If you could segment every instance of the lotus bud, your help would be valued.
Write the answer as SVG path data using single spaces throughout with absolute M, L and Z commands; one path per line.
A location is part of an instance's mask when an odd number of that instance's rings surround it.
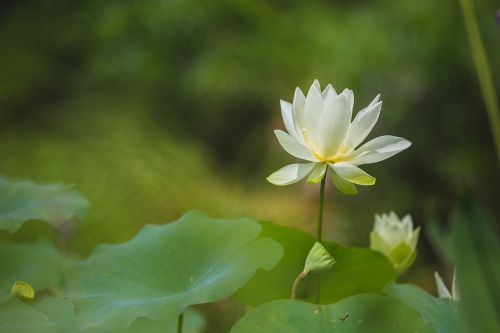
M 335 260 L 321 243 L 315 242 L 308 255 L 306 259 L 304 270 L 306 274 L 310 272 L 320 272 L 324 271 L 329 270 L 335 266 L 336 262 Z
M 304 269 L 296 278 L 293 283 L 291 293 L 291 299 L 296 299 L 296 294 L 297 288 L 300 282 L 307 277 L 309 273 L 316 273 L 326 271 L 331 269 L 336 265 L 336 261 L 321 243 L 315 241 L 315 243 L 309 252 L 305 264 Z
M 403 274 L 413 263 L 417 254 L 416 247 L 418 240 L 420 228 L 413 229 L 413 224 L 410 215 L 406 215 L 401 221 L 393 211 L 389 214 L 375 215 L 375 224 L 370 236 L 370 248 L 384 254 L 392 263 L 394 268 L 398 274 Z

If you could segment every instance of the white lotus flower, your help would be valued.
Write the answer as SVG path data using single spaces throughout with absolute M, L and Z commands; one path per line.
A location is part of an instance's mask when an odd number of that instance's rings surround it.
M 379 100 L 380 94 L 365 108 L 357 113 L 355 119 L 351 122 L 354 100 L 353 92 L 347 88 L 339 95 L 330 84 L 322 92 L 319 83 L 316 79 L 305 97 L 301 90 L 297 87 L 292 104 L 282 100 L 281 105 L 282 116 L 287 133 L 281 130 L 274 130 L 279 142 L 288 153 L 310 163 L 292 164 L 284 167 L 268 177 L 268 181 L 276 185 L 287 185 L 295 183 L 308 176 L 308 181 L 314 183 L 321 181 L 325 174 L 327 167 L 331 167 L 332 181 L 343 193 L 353 194 L 357 192 L 354 184 L 363 185 L 371 185 L 375 184 L 375 179 L 357 166 L 382 161 L 409 147 L 411 143 L 407 140 L 402 138 L 388 135 L 376 138 L 360 146 L 375 125 L 379 116 L 382 104 Z
M 439 298 L 450 298 L 450 299 L 458 301 L 459 299 L 458 291 L 456 285 L 456 277 L 454 272 L 453 276 L 452 287 L 451 291 L 447 288 L 438 272 L 436 271 L 435 270 L 434 275 L 437 289 Z
M 416 257 L 416 246 L 418 241 L 420 226 L 413 230 L 413 223 L 410 215 L 406 215 L 401 221 L 393 211 L 389 214 L 375 215 L 375 224 L 370 236 L 370 248 L 380 252 L 390 259 L 397 273 L 402 275 L 412 264 Z

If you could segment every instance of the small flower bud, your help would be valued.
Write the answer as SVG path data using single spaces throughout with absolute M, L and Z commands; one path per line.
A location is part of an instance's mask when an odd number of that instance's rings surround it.
M 304 270 L 303 272 L 307 274 L 311 272 L 319 272 L 326 271 L 331 269 L 335 266 L 336 262 L 335 260 L 321 243 L 315 242 L 308 255 L 306 259 Z
M 402 275 L 413 263 L 417 254 L 416 247 L 418 240 L 420 229 L 419 227 L 414 230 L 411 217 L 407 214 L 401 221 L 393 211 L 389 214 L 375 215 L 375 224 L 370 236 L 370 248 L 384 254 L 392 263 L 397 273 Z

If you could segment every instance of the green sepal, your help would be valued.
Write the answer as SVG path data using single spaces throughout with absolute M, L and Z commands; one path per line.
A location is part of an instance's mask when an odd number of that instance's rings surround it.
M 323 163 L 318 163 L 314 168 L 309 176 L 308 175 L 307 182 L 312 183 L 319 183 L 323 178 L 325 176 L 327 165 Z
M 331 170 L 331 178 L 333 183 L 338 190 L 343 193 L 349 195 L 354 195 L 358 193 L 356 186 L 352 183 L 346 180 L 341 177 L 332 169 Z
M 396 271 L 400 276 L 402 274 L 412 265 L 416 258 L 417 252 L 416 250 L 412 250 L 408 244 L 404 242 L 400 242 L 397 246 L 392 249 L 387 255 L 393 264 Z

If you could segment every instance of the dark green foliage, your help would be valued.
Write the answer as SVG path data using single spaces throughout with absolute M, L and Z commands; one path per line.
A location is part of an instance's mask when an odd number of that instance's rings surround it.
M 329 304 L 358 293 L 374 293 L 381 292 L 386 283 L 395 279 L 396 275 L 389 261 L 381 254 L 365 248 L 350 247 L 329 241 L 324 241 L 323 244 L 336 261 L 335 267 L 327 272 L 316 274 L 311 274 L 303 281 L 299 287 L 297 295 L 298 299 L 307 299 L 312 301 L 316 300 L 316 293 L 317 277 L 321 276 L 321 300 L 323 304 Z M 235 295 L 250 305 L 258 305 L 273 300 L 290 298 L 292 283 L 296 277 L 304 269 L 304 265 L 308 252 L 316 241 L 313 237 L 300 230 L 267 222 L 260 222 L 263 229 L 261 237 L 271 237 L 280 243 L 284 248 L 284 256 L 277 266 L 268 272 L 264 271 L 258 272 L 252 280 Z
M 454 225 L 453 236 L 453 252 L 456 269 L 458 288 L 460 300 L 459 311 L 460 332 L 468 333 L 479 332 L 495 332 L 500 331 L 500 269 L 498 257 L 500 246 L 496 233 L 492 228 L 492 219 L 487 212 L 476 205 L 470 203 L 456 209 L 453 218 Z

